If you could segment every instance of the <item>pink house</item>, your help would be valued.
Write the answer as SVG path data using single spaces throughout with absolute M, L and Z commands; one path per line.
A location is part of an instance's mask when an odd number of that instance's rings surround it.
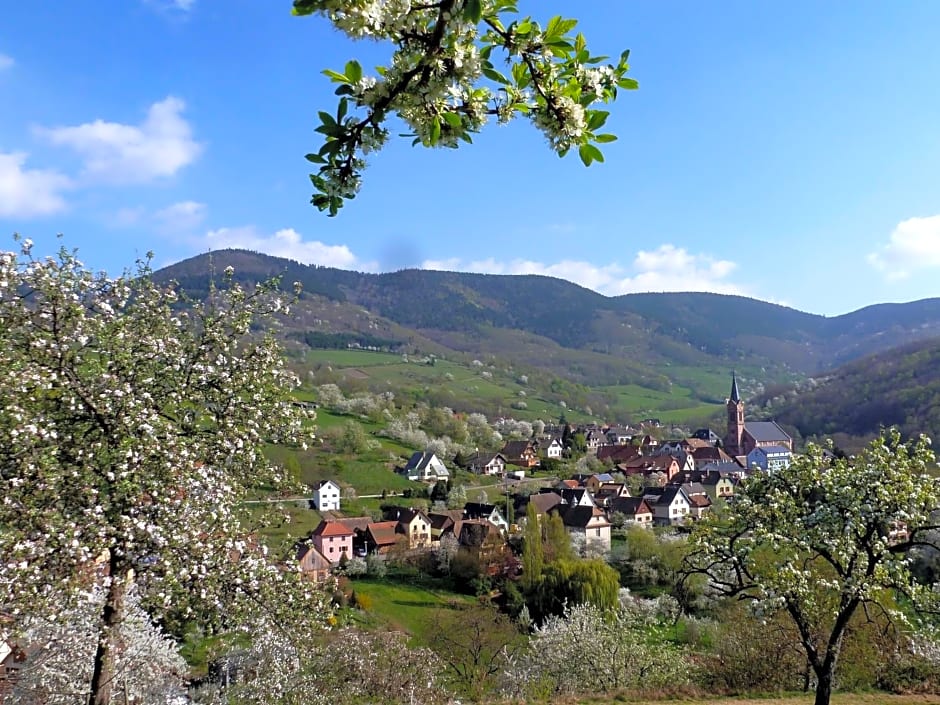
M 323 520 L 314 531 L 311 537 L 313 544 L 332 565 L 338 564 L 344 554 L 350 559 L 353 554 L 353 530 L 339 521 L 333 521 Z

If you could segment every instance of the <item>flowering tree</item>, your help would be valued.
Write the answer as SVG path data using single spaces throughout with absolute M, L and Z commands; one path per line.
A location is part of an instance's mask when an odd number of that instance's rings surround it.
M 550 700 L 558 696 L 582 693 L 587 689 L 603 693 L 621 689 L 641 687 L 652 690 L 658 687 L 675 687 L 689 681 L 689 662 L 687 656 L 680 648 L 671 645 L 663 632 L 662 620 L 651 606 L 638 603 L 627 597 L 613 610 L 603 610 L 592 604 L 568 605 L 562 614 L 548 617 L 534 632 L 527 647 L 512 663 L 508 671 L 508 688 L 513 696 Z
M 3 702 L 12 705 L 42 702 L 46 705 L 73 705 L 86 695 L 83 688 L 90 680 L 99 627 L 98 621 L 105 595 L 95 587 L 73 607 L 62 611 L 53 621 L 37 615 L 24 620 L 21 641 L 29 655 L 22 668 L 6 683 Z M 144 704 L 167 705 L 184 701 L 187 665 L 178 652 L 178 645 L 158 628 L 142 610 L 135 589 L 127 595 L 125 618 L 120 624 L 119 635 L 122 647 L 115 660 L 114 678 L 125 701 Z
M 440 666 L 435 655 L 427 649 L 409 647 L 406 634 L 398 632 L 373 633 L 351 628 L 319 634 L 313 639 L 290 638 L 271 624 L 262 621 L 253 625 L 248 634 L 249 648 L 229 655 L 225 663 L 227 683 L 223 689 L 211 684 L 197 693 L 197 701 L 209 705 L 340 705 L 377 702 L 395 704 L 424 703 L 428 705 L 451 702 L 450 693 L 439 677 Z
M 28 239 L 18 253 L 0 252 L 0 439 L 0 557 L 0 603 L 19 623 L 34 615 L 52 619 L 68 613 L 94 587 L 105 594 L 92 622 L 93 645 L 89 680 L 75 686 L 95 705 L 109 704 L 123 648 L 121 630 L 129 618 L 128 593 L 135 591 L 141 609 L 152 619 L 201 620 L 206 627 L 227 624 L 275 590 L 279 599 L 266 603 L 310 615 L 316 609 L 297 609 L 304 595 L 295 574 L 283 572 L 266 559 L 263 549 L 246 536 L 238 509 L 250 488 L 283 480 L 260 453 L 263 442 L 295 442 L 304 436 L 304 409 L 291 404 L 285 394 L 294 382 L 272 337 L 251 334 L 252 321 L 283 307 L 269 285 L 248 292 L 231 282 L 231 269 L 206 303 L 182 302 L 174 287 L 157 286 L 144 262 L 134 274 L 113 278 L 88 271 L 71 251 L 61 250 L 56 258 L 34 259 Z
M 395 48 L 388 65 L 376 67 L 377 76 L 366 75 L 358 61 L 349 61 L 342 71 L 324 71 L 337 85 L 339 100 L 336 113 L 319 112 L 325 142 L 317 152 L 306 155 L 320 170 L 310 176 L 315 189 L 311 204 L 334 215 L 358 191 L 367 153 L 380 149 L 388 140 L 387 118 L 394 113 L 409 127 L 415 145 L 456 147 L 479 131 L 491 116 L 503 124 L 520 115 L 527 116 L 546 137 L 551 148 L 563 156 L 575 146 L 585 166 L 604 159 L 596 144 L 614 141 L 616 136 L 601 131 L 609 113 L 595 106 L 613 101 L 619 88 L 636 89 L 637 81 L 627 77 L 629 52 L 624 51 L 615 63 L 603 64 L 607 57 L 592 56 L 581 33 L 571 36 L 577 20 L 552 17 L 544 27 L 530 17 L 511 19 L 516 10 L 516 0 L 431 0 L 419 3 L 408 0 L 294 0 L 295 15 L 322 14 L 350 38 L 387 41 Z
M 786 469 L 758 474 L 744 482 L 727 514 L 702 521 L 693 528 L 688 564 L 689 574 L 706 574 L 714 588 L 725 594 L 748 600 L 759 614 L 785 613 L 793 621 L 817 682 L 816 704 L 828 705 L 843 639 L 852 618 L 858 610 L 874 611 L 903 624 L 907 616 L 895 607 L 895 596 L 902 594 L 916 607 L 923 607 L 937 596 L 910 575 L 911 549 L 925 544 L 934 525 L 930 516 L 940 505 L 940 485 L 926 472 L 936 466 L 926 438 L 906 445 L 895 431 L 888 431 L 855 458 L 827 458 L 820 447 L 813 446 Z

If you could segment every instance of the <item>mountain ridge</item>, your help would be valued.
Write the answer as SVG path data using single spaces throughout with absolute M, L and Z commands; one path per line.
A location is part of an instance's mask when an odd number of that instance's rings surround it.
M 940 336 L 940 297 L 901 304 L 877 304 L 832 318 L 737 295 L 691 292 L 643 293 L 608 297 L 581 286 L 546 275 L 499 275 L 408 269 L 378 275 L 318 266 L 243 250 L 223 250 L 186 259 L 155 272 L 157 278 L 177 280 L 182 288 L 198 296 L 207 294 L 210 275 L 232 265 L 237 282 L 249 283 L 279 275 L 287 282 L 300 281 L 304 288 L 294 321 L 285 324 L 287 333 L 358 334 L 398 343 L 402 350 L 491 356 L 523 362 L 583 383 L 601 384 L 662 383 L 662 378 L 674 379 L 676 370 L 699 366 L 750 369 L 772 383 L 818 374 L 861 357 L 915 341 Z

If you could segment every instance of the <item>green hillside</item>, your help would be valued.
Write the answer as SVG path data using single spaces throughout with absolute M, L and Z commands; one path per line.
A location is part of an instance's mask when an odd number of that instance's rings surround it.
M 857 437 L 871 437 L 883 426 L 898 426 L 905 436 L 926 433 L 934 438 L 940 431 L 940 338 L 906 345 L 893 350 L 869 356 L 843 366 L 829 374 L 802 384 L 796 388 L 772 390 L 755 401 L 778 420 L 794 426 L 805 436 L 827 436 L 839 433 Z
M 506 276 L 411 270 L 382 274 L 366 274 L 313 266 L 244 251 L 225 250 L 189 259 L 160 271 L 157 278 L 175 279 L 195 297 L 207 295 L 210 280 L 228 266 L 234 267 L 236 280 L 248 285 L 271 276 L 303 283 L 303 294 L 279 329 L 301 372 L 340 374 L 348 385 L 379 391 L 380 386 L 412 398 L 494 414 L 524 403 L 521 416 L 558 416 L 563 402 L 587 416 L 628 417 L 649 415 L 675 421 L 706 419 L 724 399 L 731 369 L 754 384 L 753 392 L 779 384 L 793 383 L 870 354 L 940 335 L 940 299 L 870 307 L 832 319 L 742 297 L 700 293 L 634 294 L 611 298 L 561 280 L 540 276 Z M 354 349 L 409 356 L 409 363 L 373 365 L 340 355 Z M 429 370 L 418 370 L 413 360 L 435 359 Z M 522 375 L 530 379 L 526 385 L 517 384 Z

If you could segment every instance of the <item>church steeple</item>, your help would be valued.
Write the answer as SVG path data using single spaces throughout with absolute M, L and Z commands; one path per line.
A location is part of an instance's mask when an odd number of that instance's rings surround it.
M 733 371 L 731 393 L 726 405 L 727 417 L 727 431 L 724 441 L 724 448 L 730 455 L 738 455 L 742 453 L 743 438 L 745 429 L 744 412 L 744 404 L 740 396 L 735 373 Z

